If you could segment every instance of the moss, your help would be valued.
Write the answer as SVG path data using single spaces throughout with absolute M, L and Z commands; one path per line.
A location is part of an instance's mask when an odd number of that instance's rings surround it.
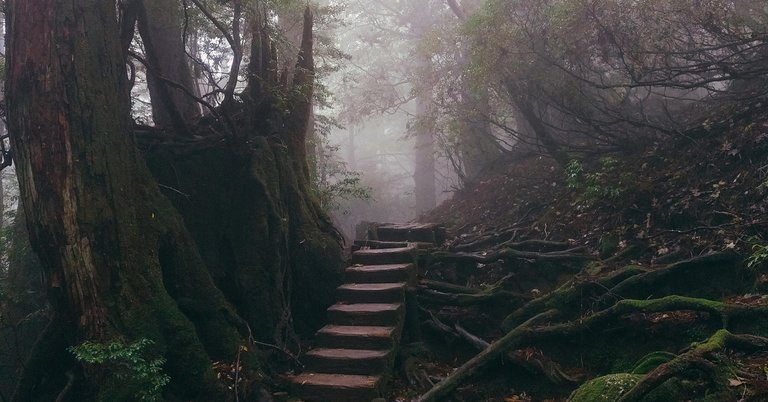
M 614 402 L 636 385 L 644 376 L 640 374 L 618 373 L 598 377 L 583 384 L 571 394 L 568 400 L 570 402 Z M 644 402 L 665 402 L 681 400 L 685 400 L 691 390 L 689 384 L 684 383 L 676 380 L 670 380 L 658 387 L 641 400 Z
M 676 355 L 672 353 L 664 351 L 656 351 L 648 354 L 642 358 L 635 364 L 635 368 L 632 370 L 632 374 L 646 374 L 653 370 L 660 365 L 668 362 L 676 357 Z
M 619 237 L 614 234 L 608 234 L 600 238 L 599 248 L 599 252 L 600 258 L 604 259 L 609 257 L 615 253 L 618 248 L 619 244 Z
M 624 373 L 618 374 L 612 374 L 596 378 L 586 382 L 573 392 L 569 398 L 569 402 L 613 402 L 639 382 L 643 375 L 639 375 Z

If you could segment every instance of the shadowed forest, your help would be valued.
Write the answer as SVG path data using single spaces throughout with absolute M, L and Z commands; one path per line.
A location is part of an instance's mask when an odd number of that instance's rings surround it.
M 568 402 L 768 401 L 768 4 L 763 0 L 59 0 L 3 0 L 2 7 L 0 142 L 0 402 L 179 401 L 331 402 L 534 401 Z

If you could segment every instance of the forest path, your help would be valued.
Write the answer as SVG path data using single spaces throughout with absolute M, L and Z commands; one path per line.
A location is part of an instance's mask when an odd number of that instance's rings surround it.
M 305 400 L 316 401 L 345 401 L 366 402 L 383 395 L 390 379 L 405 321 L 406 309 L 406 288 L 415 286 L 417 273 L 416 258 L 420 248 L 431 247 L 442 242 L 445 236 L 443 228 L 435 224 L 382 224 L 369 231 L 369 240 L 356 240 L 353 247 L 352 265 L 345 269 L 346 283 L 338 287 L 338 303 L 328 309 L 328 324 L 316 333 L 316 347 L 305 355 L 306 372 L 291 378 L 293 394 Z

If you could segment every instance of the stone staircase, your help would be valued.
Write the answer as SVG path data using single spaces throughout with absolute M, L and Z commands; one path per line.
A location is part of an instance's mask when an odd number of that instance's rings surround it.
M 327 316 L 328 324 L 316 333 L 316 347 L 305 355 L 306 372 L 291 378 L 292 394 L 308 401 L 344 401 L 367 402 L 383 395 L 390 378 L 405 320 L 406 289 L 416 283 L 416 260 L 418 249 L 434 245 L 443 241 L 445 235 L 440 226 L 432 224 L 379 225 L 369 232 L 369 240 L 356 240 L 353 246 L 352 265 L 345 270 L 346 283 L 338 287 L 338 303 L 329 308 Z

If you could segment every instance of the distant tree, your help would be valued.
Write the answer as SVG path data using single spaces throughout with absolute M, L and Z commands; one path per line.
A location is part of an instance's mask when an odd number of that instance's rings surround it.
M 516 123 L 499 125 L 518 143 L 538 143 L 563 166 L 568 160 L 567 152 L 607 149 L 635 149 L 651 139 L 677 135 L 692 122 L 702 118 L 715 108 L 765 95 L 768 88 L 765 75 L 768 70 L 768 16 L 765 6 L 751 0 L 691 2 L 659 0 L 644 2 L 621 1 L 587 2 L 571 0 L 553 0 L 534 2 L 491 0 L 468 24 L 469 33 L 481 44 L 474 55 L 471 69 L 478 79 L 498 82 L 499 94 L 517 114 Z

